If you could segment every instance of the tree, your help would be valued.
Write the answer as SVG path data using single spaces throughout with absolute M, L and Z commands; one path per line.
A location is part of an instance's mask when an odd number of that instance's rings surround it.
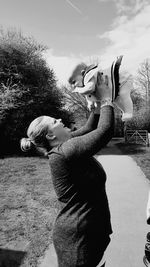
M 139 70 L 138 68 L 137 82 L 141 88 L 141 89 L 145 96 L 146 103 L 146 107 L 148 107 L 149 100 L 150 96 L 150 59 L 147 59 L 143 61 L 140 65 Z
M 149 133 L 150 131 L 150 115 L 149 117 L 150 112 L 150 108 L 148 107 L 147 109 L 143 108 L 135 113 L 132 119 L 132 120 L 127 121 L 126 123 L 126 127 L 130 129 L 134 129 L 139 130 L 139 129 L 148 130 Z
M 66 88 L 68 87 L 63 86 L 61 89 L 64 95 L 64 102 L 65 108 L 73 114 L 74 114 L 74 119 L 76 123 L 76 124 L 79 128 L 82 124 L 82 122 L 85 122 L 89 115 L 89 111 L 87 107 L 87 102 L 85 96 L 82 95 L 77 93 L 73 93 L 70 87 Z
M 144 105 L 145 107 L 145 100 L 144 98 L 138 89 L 134 88 L 131 93 L 131 96 L 133 104 L 134 110 L 135 112 L 141 110 L 141 107 L 142 109 Z
M 135 87 L 133 91 L 132 92 L 132 98 L 134 105 L 135 110 L 133 118 L 128 122 L 126 124 L 128 128 L 137 129 L 144 129 L 150 131 L 150 59 L 146 59 L 141 63 L 134 81 Z
M 21 32 L 17 32 L 14 30 L 9 30 L 5 33 L 1 28 L 0 35 L 0 142 L 1 152 L 2 150 L 2 145 L 5 145 L 4 151 L 6 148 L 6 143 L 9 150 L 11 151 L 19 147 L 19 141 L 22 136 L 26 134 L 26 131 L 29 124 L 35 117 L 42 115 L 48 115 L 56 117 L 56 118 L 61 117 L 66 124 L 69 121 L 71 114 L 64 109 L 63 108 L 63 93 L 57 88 L 56 83 L 55 75 L 52 69 L 50 69 L 42 55 L 46 50 L 45 46 L 37 43 L 32 37 L 24 37 Z
M 141 63 L 136 77 L 135 78 L 134 83 L 135 87 L 133 91 L 132 92 L 132 98 L 134 106 L 134 115 L 132 119 L 126 123 L 126 125 L 128 128 L 135 129 L 144 129 L 150 131 L 150 62 L 148 58 Z

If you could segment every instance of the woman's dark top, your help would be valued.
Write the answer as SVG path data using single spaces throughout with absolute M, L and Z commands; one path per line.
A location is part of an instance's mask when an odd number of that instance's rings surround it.
M 113 135 L 114 123 L 114 114 L 112 106 L 106 106 L 101 108 L 101 116 L 91 113 L 91 114 L 85 126 L 78 130 L 72 133 L 72 138 L 53 149 L 49 153 L 49 162 L 54 186 L 60 205 L 61 209 L 56 219 L 53 234 L 53 241 L 58 258 L 59 267 L 96 266 L 100 261 L 109 242 L 109 236 L 112 232 L 108 202 L 105 189 L 106 175 L 102 166 L 93 156 L 103 147 L 107 144 Z

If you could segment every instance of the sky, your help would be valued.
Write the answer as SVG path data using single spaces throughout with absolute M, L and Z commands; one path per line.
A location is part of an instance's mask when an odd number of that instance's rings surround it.
M 132 74 L 136 74 L 137 70 L 142 62 L 150 57 L 150 0 L 0 0 L 0 25 L 3 29 L 14 28 L 20 31 L 27 36 L 32 36 L 38 42 L 47 46 L 48 50 L 44 56 L 48 64 L 54 71 L 59 84 L 66 84 L 72 69 L 80 62 L 84 62 L 88 64 L 95 62 L 99 62 L 103 69 L 110 67 L 112 62 L 118 55 L 123 55 L 123 59 L 121 69 L 126 70 Z

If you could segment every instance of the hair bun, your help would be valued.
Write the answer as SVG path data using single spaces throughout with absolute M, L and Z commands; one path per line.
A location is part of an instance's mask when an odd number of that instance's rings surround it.
M 28 138 L 22 138 L 20 142 L 21 150 L 24 152 L 26 152 L 31 149 L 32 145 L 32 143 L 30 139 Z

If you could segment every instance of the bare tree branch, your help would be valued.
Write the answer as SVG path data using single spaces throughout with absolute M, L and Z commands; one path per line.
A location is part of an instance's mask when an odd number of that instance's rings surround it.
M 148 103 L 149 102 L 150 88 L 150 59 L 147 59 L 141 63 L 139 68 L 138 70 L 138 74 L 137 81 L 142 89 L 143 90 L 144 90 L 146 98 L 146 102 Z
M 61 90 L 63 91 L 64 95 L 64 103 L 66 107 L 66 108 L 74 112 L 74 111 L 79 114 L 81 113 L 86 115 L 87 118 L 89 114 L 89 111 L 87 107 L 87 102 L 84 96 L 80 94 L 76 93 L 74 93 L 71 91 L 71 87 L 69 90 L 67 87 L 63 87 Z

